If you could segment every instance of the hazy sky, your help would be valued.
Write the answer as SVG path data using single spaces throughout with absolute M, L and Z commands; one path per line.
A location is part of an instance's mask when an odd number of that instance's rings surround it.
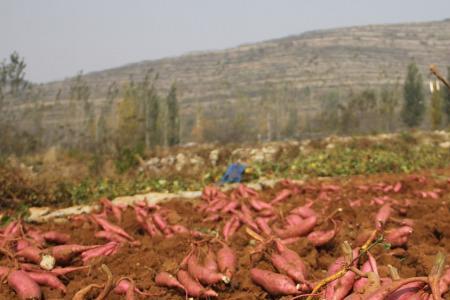
M 265 0 L 141 0 L 0 0 L 0 61 L 7 57 L 16 49 L 27 62 L 27 78 L 39 82 L 60 79 L 71 76 L 82 70 L 86 72 L 108 68 L 139 61 L 179 55 L 190 51 L 227 48 L 241 44 L 297 34 L 310 30 L 355 25 L 416 21 L 439 20 L 450 17 L 450 0 Z

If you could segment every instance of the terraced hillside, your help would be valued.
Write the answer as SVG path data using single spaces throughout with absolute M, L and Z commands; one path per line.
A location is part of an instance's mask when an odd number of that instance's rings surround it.
M 149 71 L 159 75 L 156 85 L 161 94 L 165 94 L 172 83 L 176 81 L 181 105 L 182 142 L 196 141 L 195 127 L 199 125 L 199 117 L 204 127 L 213 129 L 202 133 L 202 139 L 207 141 L 217 139 L 217 128 L 227 128 L 231 136 L 235 128 L 259 128 L 247 134 L 249 138 L 272 139 L 289 136 L 283 131 L 296 132 L 295 136 L 329 133 L 337 126 L 319 127 L 323 120 L 317 118 L 329 102 L 345 103 L 351 96 L 368 89 L 378 95 L 383 88 L 393 90 L 396 98 L 401 99 L 401 88 L 406 72 L 407 65 L 412 61 L 416 62 L 427 80 L 427 67 L 431 62 L 443 67 L 450 65 L 450 19 L 442 21 L 386 25 L 374 25 L 307 32 L 302 34 L 218 51 L 194 53 L 152 61 L 145 61 L 87 74 L 82 77 L 90 89 L 88 110 L 82 108 L 79 102 L 78 109 L 70 108 L 70 89 L 74 82 L 73 78 L 41 85 L 40 92 L 34 101 L 17 102 L 5 109 L 6 115 L 25 120 L 19 125 L 30 132 L 36 132 L 36 126 L 44 133 L 44 144 L 61 143 L 61 137 L 70 128 L 74 132 L 71 140 L 65 143 L 75 143 L 83 137 L 86 127 L 79 125 L 86 123 L 89 118 L 97 122 L 105 106 L 114 115 L 115 104 L 123 98 L 123 88 L 131 78 L 138 83 Z M 373 128 L 365 125 L 364 130 L 386 130 L 382 121 Z M 112 87 L 117 87 L 120 91 L 111 96 Z M 32 113 L 37 110 L 41 111 L 38 118 Z M 399 126 L 397 121 L 388 130 Z M 23 112 L 27 112 L 31 117 L 24 117 Z M 401 101 L 397 102 L 397 112 Z M 372 116 L 372 120 L 376 120 L 377 116 Z M 18 114 L 11 114 L 12 109 Z

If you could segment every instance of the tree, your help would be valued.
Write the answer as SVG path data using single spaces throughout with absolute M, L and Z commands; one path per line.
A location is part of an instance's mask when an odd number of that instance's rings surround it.
M 378 114 L 379 114 L 378 118 L 382 123 L 380 126 L 380 128 L 384 127 L 384 130 L 390 132 L 394 129 L 394 121 L 395 109 L 398 103 L 398 98 L 397 94 L 398 86 L 397 84 L 393 87 L 383 86 L 380 94 L 380 98 L 378 108 Z
M 450 122 L 450 89 L 446 88 L 443 89 L 444 93 L 443 97 L 444 99 L 444 109 L 447 116 L 447 124 L 449 124 Z M 447 80 L 450 81 L 450 66 L 448 67 L 447 68 Z
M 167 122 L 168 127 L 167 129 L 168 145 L 171 146 L 176 145 L 180 143 L 180 130 L 179 111 L 178 102 L 176 92 L 176 86 L 174 82 L 171 87 L 167 96 L 167 105 L 168 109 Z
M 431 96 L 431 111 L 430 109 L 431 115 L 431 119 L 432 129 L 434 130 L 438 129 L 441 125 L 442 121 L 442 95 L 439 89 L 438 88 L 438 83 L 434 81 L 433 86 L 433 90 Z
M 22 59 L 17 52 L 14 52 L 10 55 L 8 63 L 4 62 L 0 63 L 0 103 L 8 93 L 9 94 L 14 97 L 19 96 L 22 91 L 26 90 L 28 83 L 25 79 L 25 72 L 26 64 L 23 57 Z
M 402 118 L 405 125 L 411 128 L 418 126 L 422 122 L 425 110 L 424 94 L 423 87 L 423 82 L 422 77 L 415 63 L 411 63 L 408 67 L 408 71 L 404 86 L 404 104 L 402 114 Z

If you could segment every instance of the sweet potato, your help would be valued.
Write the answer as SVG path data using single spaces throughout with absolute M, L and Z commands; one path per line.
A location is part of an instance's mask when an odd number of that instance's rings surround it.
M 8 284 L 16 293 L 18 297 L 22 300 L 38 300 L 42 299 L 42 294 L 41 290 L 39 286 L 26 272 L 19 270 L 14 270 L 9 274 L 8 279 Z
M 235 253 L 232 248 L 231 248 L 227 245 L 223 243 L 221 248 L 217 253 L 217 260 L 220 273 L 221 271 L 227 278 L 231 279 L 234 274 L 236 271 L 237 263 L 237 259 Z
M 57 276 L 63 276 L 68 274 L 74 272 L 87 269 L 90 267 L 88 266 L 81 266 L 77 267 L 56 267 L 49 272 Z
M 233 216 L 226 222 L 223 228 L 222 233 L 224 237 L 225 240 L 227 240 L 236 232 L 240 225 L 240 222 L 238 217 L 237 216 Z
M 294 225 L 301 225 L 304 220 L 303 218 L 296 214 L 289 214 L 284 220 L 285 224 L 289 226 Z
M 227 204 L 227 205 L 222 208 L 221 213 L 228 213 L 234 210 L 239 206 L 239 202 L 235 200 L 231 201 Z
M 62 264 L 67 264 L 77 255 L 85 251 L 97 248 L 101 246 L 102 245 L 89 245 L 89 246 L 73 244 L 69 244 L 67 245 L 61 245 L 52 247 L 50 251 L 51 255 L 55 258 L 57 263 Z
M 375 225 L 378 230 L 380 230 L 383 228 L 390 216 L 392 211 L 391 205 L 389 204 L 384 204 L 379 210 L 376 215 L 375 218 Z
M 214 290 L 210 289 L 206 289 L 199 283 L 187 272 L 183 270 L 179 270 L 177 274 L 177 278 L 178 280 L 184 287 L 188 295 L 194 297 L 218 297 L 218 295 Z
M 54 275 L 52 273 L 46 272 L 27 272 L 26 274 L 33 280 L 40 285 L 44 285 L 52 288 L 60 290 L 61 292 L 65 294 L 66 292 L 66 288 L 64 284 Z
M 31 238 L 35 243 L 36 245 L 40 246 L 44 245 L 45 241 L 44 237 L 43 237 L 41 232 L 37 230 L 31 229 L 26 232 L 27 236 Z
M 128 240 L 122 236 L 117 234 L 113 232 L 107 231 L 99 231 L 95 233 L 95 237 L 98 238 L 116 242 L 120 243 L 124 243 L 128 242 Z
M 378 275 L 378 270 L 375 259 L 369 252 L 368 254 L 368 258 L 369 258 L 361 267 L 361 272 L 365 273 L 372 272 L 373 272 Z M 354 291 L 361 293 L 364 293 L 366 284 L 368 283 L 368 279 L 363 277 L 357 280 L 356 280 L 353 286 Z
M 317 216 L 317 214 L 309 205 L 305 205 L 300 207 L 298 207 L 293 209 L 288 213 L 297 215 L 303 218 L 308 218 L 313 216 Z
M 331 241 L 334 238 L 336 234 L 336 229 L 330 229 L 332 230 L 323 231 L 323 230 L 311 232 L 312 233 L 308 234 L 307 238 L 315 247 L 319 247 L 324 245 Z
M 185 287 L 173 276 L 170 273 L 166 272 L 161 272 L 156 275 L 155 280 L 156 285 L 171 288 L 177 288 L 182 290 L 185 291 Z
M 368 295 L 363 299 L 367 300 L 384 300 L 390 295 L 401 288 L 413 282 L 422 282 L 427 283 L 427 279 L 424 277 L 415 277 L 413 278 L 404 279 L 396 281 L 395 281 L 389 284 L 381 286 L 380 288 Z
M 414 298 L 418 293 L 420 291 L 425 287 L 425 283 L 421 282 L 414 282 L 407 284 L 395 291 L 390 294 L 386 299 L 387 300 L 405 300 L 414 299 Z M 419 299 L 421 298 L 416 298 Z
M 116 242 L 110 242 L 106 244 L 89 250 L 84 251 L 81 253 L 82 261 L 86 264 L 90 259 L 102 256 L 106 256 L 114 254 L 117 250 L 120 244 Z
M 36 247 L 32 246 L 29 246 L 15 253 L 16 257 L 22 258 L 26 261 L 36 263 L 34 264 L 38 264 L 41 262 L 42 250 Z
M 269 271 L 256 268 L 252 268 L 250 271 L 251 278 L 254 283 L 260 286 L 265 290 L 272 296 L 295 295 L 300 293 L 297 286 L 291 278 L 285 275 L 280 274 Z
M 441 277 L 439 285 L 440 285 L 439 290 L 440 288 L 441 295 L 442 295 L 448 292 L 450 283 L 450 268 L 447 268 L 443 273 Z
M 212 213 L 217 212 L 224 208 L 228 203 L 226 199 L 220 198 L 216 198 L 216 199 L 212 201 L 206 209 L 205 211 L 209 213 Z
M 94 221 L 102 227 L 105 231 L 109 231 L 114 232 L 130 240 L 134 240 L 134 238 L 127 233 L 120 227 L 116 225 L 112 224 L 105 219 L 101 217 L 94 215 L 92 217 Z
M 291 190 L 287 189 L 283 189 L 276 195 L 274 199 L 272 199 L 270 203 L 273 205 L 273 204 L 277 204 L 277 203 L 282 201 L 290 197 L 292 194 Z
M 31 244 L 28 240 L 24 239 L 19 239 L 16 243 L 16 247 L 15 245 L 16 251 L 20 251 L 25 248 L 29 246 L 31 246 Z
M 340 278 L 327 285 L 326 291 L 325 294 L 326 299 L 332 299 L 341 300 L 345 298 L 349 293 L 351 291 L 356 278 L 356 274 L 351 271 L 348 271 Z
M 294 279 L 300 282 L 307 282 L 306 278 L 308 274 L 308 272 L 305 264 L 298 254 L 294 251 L 285 246 L 280 240 L 275 240 L 275 244 L 277 252 L 288 262 L 294 267 L 296 271 L 295 274 L 296 279 Z
M 294 237 L 299 237 L 304 236 L 311 232 L 317 222 L 317 217 L 315 216 L 311 216 L 303 221 L 303 223 L 299 225 L 292 225 L 286 226 L 282 229 L 278 228 L 274 228 L 275 233 L 282 239 Z
M 49 232 L 44 232 L 42 235 L 45 240 L 45 241 L 50 242 L 61 244 L 65 244 L 69 242 L 70 240 L 70 235 L 63 233 L 55 231 L 47 231 Z
M 268 223 L 269 222 L 271 218 L 267 218 L 257 217 L 255 220 L 255 222 L 261 231 L 268 236 L 269 236 L 272 234 L 272 230 Z
M 135 293 L 136 293 L 143 296 L 151 296 L 147 293 L 142 291 L 138 288 L 136 286 L 133 280 L 129 278 L 123 277 L 117 281 L 113 290 L 114 293 L 118 295 L 126 295 L 126 300 L 130 300 L 135 299 Z
M 238 211 L 234 210 L 233 213 L 234 215 L 238 217 L 241 222 L 247 225 L 253 230 L 257 232 L 259 232 L 259 229 L 253 218 L 251 214 L 245 213 Z M 247 210 L 246 212 L 248 212 Z
M 281 273 L 287 275 L 296 282 L 298 283 L 303 282 L 305 282 L 304 274 L 299 270 L 292 264 L 281 255 L 276 253 L 272 253 L 271 258 L 272 265 Z
M 212 285 L 222 281 L 229 284 L 230 279 L 223 274 L 217 273 L 218 272 L 213 272 L 208 269 L 200 264 L 196 256 L 197 255 L 191 255 L 188 260 L 188 271 L 190 275 L 194 278 L 198 280 L 202 283 L 208 285 Z
M 204 260 L 204 267 L 208 269 L 209 271 L 214 272 L 218 272 L 218 267 L 216 254 L 214 252 L 210 247 L 208 250 L 208 252 Z
M 273 210 L 273 206 L 270 204 L 261 200 L 259 200 L 255 198 L 251 198 L 249 201 L 250 206 L 255 210 L 258 211 L 262 211 L 260 210 L 266 209 Z
M 400 247 L 406 244 L 410 235 L 413 233 L 413 228 L 408 226 L 404 226 L 388 231 L 385 236 L 385 240 L 389 243 L 394 247 Z

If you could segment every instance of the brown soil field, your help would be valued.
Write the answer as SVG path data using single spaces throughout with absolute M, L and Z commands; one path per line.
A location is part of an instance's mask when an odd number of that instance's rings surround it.
M 388 275 L 388 264 L 397 268 L 402 278 L 427 275 L 431 269 L 436 255 L 440 250 L 447 255 L 450 251 L 450 169 L 442 169 L 409 174 L 384 174 L 308 181 L 297 186 L 297 193 L 280 204 L 277 208 L 280 214 L 284 215 L 293 208 L 306 204 L 310 200 L 314 201 L 312 207 L 322 219 L 341 207 L 343 211 L 336 213 L 333 218 L 337 225 L 338 232 L 335 238 L 325 246 L 315 247 L 304 237 L 287 246 L 297 252 L 305 262 L 309 271 L 308 278 L 312 283 L 325 277 L 327 270 L 337 257 L 342 256 L 341 245 L 345 240 L 355 247 L 358 235 L 364 231 L 374 229 L 374 217 L 380 206 L 377 202 L 388 198 L 392 201 L 402 203 L 408 202 L 411 206 L 404 210 L 394 210 L 392 217 L 396 219 L 408 218 L 414 221 L 413 232 L 405 246 L 397 248 L 387 248 L 382 245 L 375 246 L 371 251 L 377 261 L 381 278 Z M 190 235 L 177 235 L 171 238 L 161 237 L 150 237 L 137 223 L 133 209 L 127 208 L 120 226 L 140 242 L 141 246 L 122 245 L 115 255 L 97 258 L 91 261 L 91 270 L 72 273 L 61 280 L 67 285 L 67 294 L 63 295 L 59 292 L 43 286 L 44 299 L 72 299 L 73 295 L 82 288 L 93 283 L 105 283 L 105 275 L 98 267 L 104 263 L 110 268 L 115 280 L 125 276 L 132 278 L 138 287 L 156 295 L 146 299 L 185 299 L 184 293 L 176 290 L 163 288 L 156 286 L 154 280 L 156 274 L 161 271 L 167 271 L 175 275 L 182 260 L 190 250 L 194 241 Z M 246 226 L 242 226 L 229 240 L 229 244 L 236 253 L 238 260 L 238 268 L 229 285 L 220 285 L 212 287 L 219 293 L 219 299 L 291 299 L 293 296 L 274 297 L 267 294 L 263 289 L 252 282 L 249 271 L 253 267 L 275 271 L 267 255 L 272 250 L 269 245 L 264 252 L 250 256 L 257 242 L 250 237 L 245 230 Z M 199 212 L 197 205 L 203 200 L 187 201 L 180 198 L 159 204 L 170 212 L 167 217 L 170 224 L 182 224 L 189 228 L 205 232 L 221 232 L 224 221 L 204 222 L 205 215 Z M 93 235 L 98 229 L 95 225 L 88 222 L 81 223 L 71 222 L 61 224 L 51 223 L 40 225 L 29 225 L 44 231 L 55 230 L 70 234 L 71 242 L 85 245 L 106 243 L 98 238 Z M 274 188 L 263 190 L 258 192 L 262 199 L 269 201 L 282 189 L 287 187 L 281 183 Z M 18 299 L 14 292 L 3 282 L 0 292 L 0 299 Z M 216 242 L 204 240 L 198 243 L 201 253 L 206 252 L 208 245 L 216 250 L 221 246 Z M 333 228 L 330 221 L 315 226 L 315 230 Z M 0 265 L 12 267 L 12 262 L 2 255 Z M 386 231 L 399 226 L 390 220 L 385 226 Z M 113 300 L 126 298 L 115 295 L 111 292 L 107 298 Z M 400 191 L 391 188 L 401 182 Z M 73 265 L 82 265 L 82 261 L 74 261 Z M 443 297 L 450 300 L 450 292 Z M 94 293 L 89 299 L 95 299 Z

